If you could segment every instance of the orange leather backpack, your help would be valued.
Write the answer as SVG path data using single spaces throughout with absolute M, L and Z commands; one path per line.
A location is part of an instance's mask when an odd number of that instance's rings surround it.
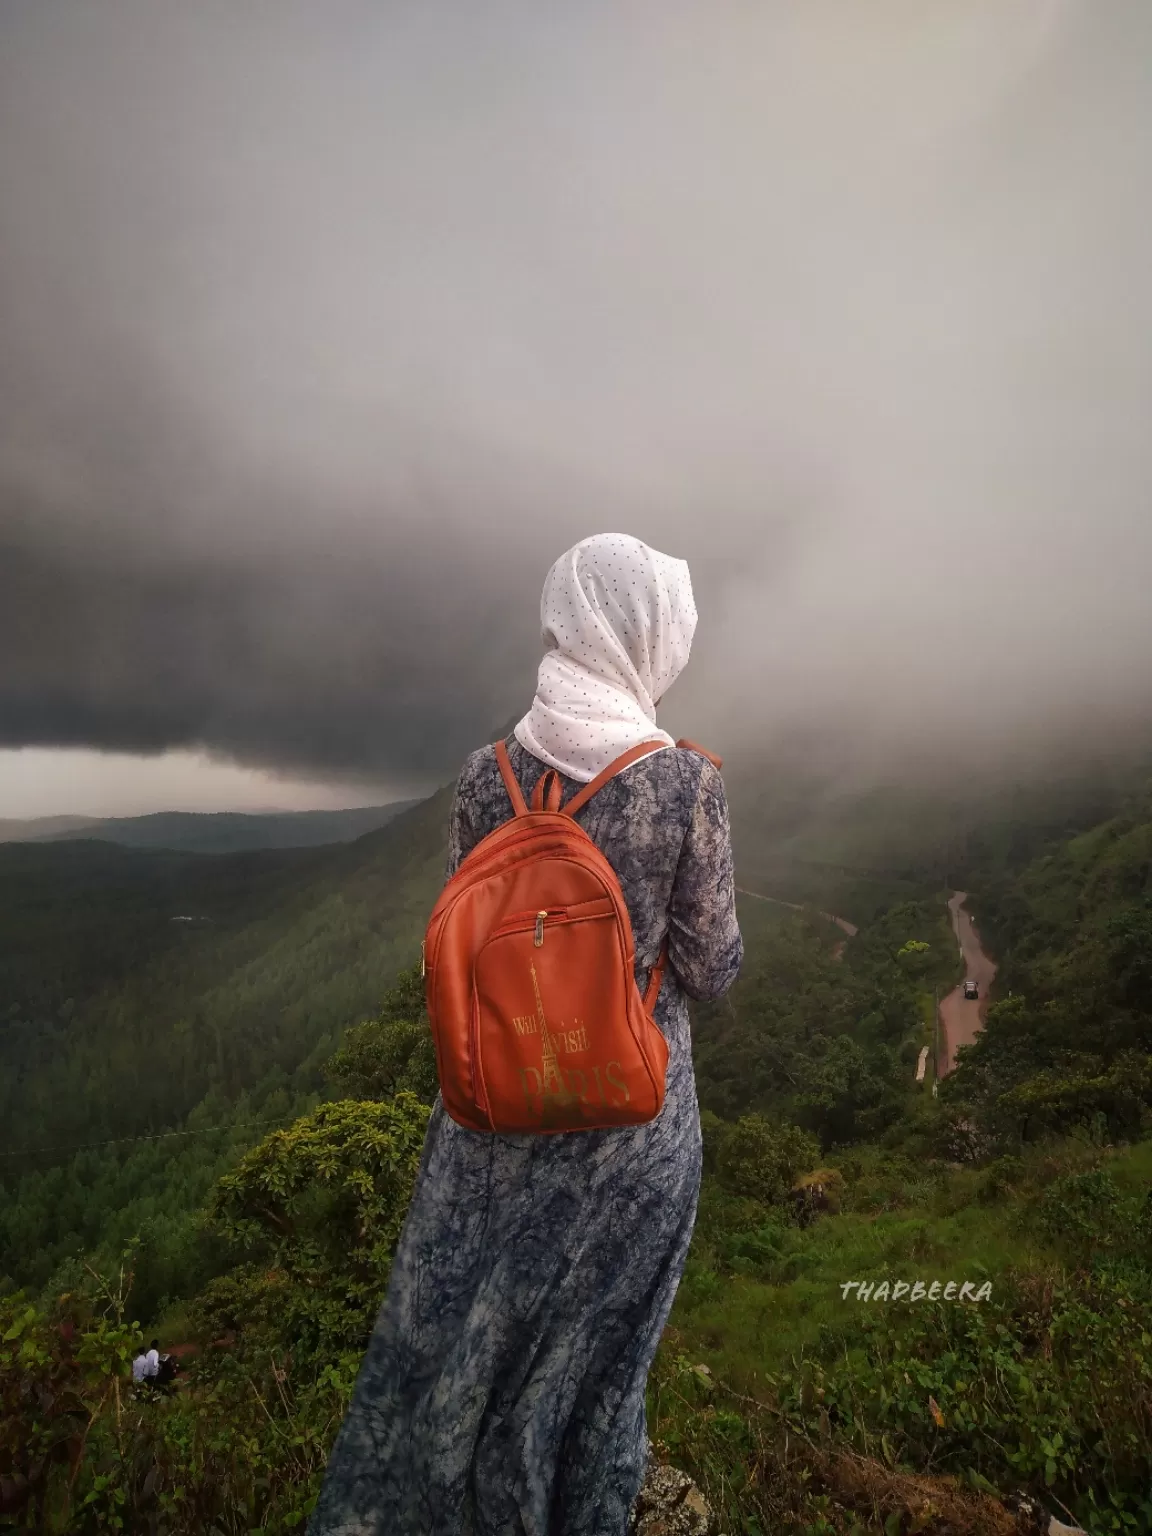
M 642 998 L 634 981 L 634 940 L 621 886 L 607 859 L 572 818 L 614 774 L 667 745 L 658 741 L 642 742 L 617 758 L 562 808 L 560 776 L 550 768 L 538 780 L 529 809 L 502 741 L 494 748 L 515 815 L 474 847 L 442 892 L 428 924 L 424 948 L 425 987 L 444 1106 L 455 1121 L 472 1130 L 502 1133 L 559 1132 L 640 1124 L 654 1119 L 663 1107 L 669 1046 L 653 1017 L 666 963 L 666 941 Z

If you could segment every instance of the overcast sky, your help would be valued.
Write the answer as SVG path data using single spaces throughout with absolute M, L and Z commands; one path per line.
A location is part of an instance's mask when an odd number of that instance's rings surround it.
M 1152 716 L 1152 8 L 1143 0 L 642 0 L 556 5 L 387 0 L 0 0 L 0 748 L 0 815 L 376 800 L 450 778 L 462 755 L 529 702 L 538 654 L 538 592 L 550 560 L 588 532 L 626 530 L 691 563 L 701 612 L 695 653 L 662 721 L 743 761 L 811 734 L 887 766 L 943 740 L 991 761 L 1024 741 L 1088 738 Z

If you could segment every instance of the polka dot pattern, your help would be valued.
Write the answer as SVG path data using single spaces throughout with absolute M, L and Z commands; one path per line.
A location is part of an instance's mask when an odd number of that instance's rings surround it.
M 541 620 L 545 647 L 532 707 L 515 728 L 516 738 L 530 753 L 571 778 L 587 783 L 624 751 L 642 740 L 660 738 L 672 747 L 672 738 L 655 726 L 655 707 L 687 662 L 697 619 L 687 563 L 660 553 L 627 534 L 600 534 L 581 541 L 557 560 L 546 578 L 541 603 Z

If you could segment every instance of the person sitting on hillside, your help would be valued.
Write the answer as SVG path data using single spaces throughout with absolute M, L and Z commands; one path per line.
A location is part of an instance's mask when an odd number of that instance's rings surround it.
M 142 1346 L 132 1363 L 132 1378 L 135 1385 L 140 1387 L 145 1385 L 149 1374 L 147 1353 Z
M 156 1390 L 166 1394 L 170 1392 L 180 1368 L 179 1360 L 173 1354 L 165 1354 L 160 1356 L 158 1372 L 155 1381 Z
M 541 603 L 545 645 L 534 703 L 504 745 L 525 799 L 549 768 L 558 772 L 565 802 L 632 746 L 658 738 L 661 748 L 619 772 L 578 814 L 579 823 L 605 856 L 621 884 L 631 923 L 640 989 L 667 940 L 668 964 L 655 1015 L 670 1048 L 663 1108 L 651 1121 L 617 1128 L 507 1135 L 470 1131 L 449 1117 L 439 1096 L 432 1113 L 417 1182 L 382 1307 L 308 1530 L 314 1536 L 624 1536 L 648 1457 L 644 1399 L 647 1376 L 685 1263 L 701 1181 L 701 1137 L 686 1000 L 718 997 L 730 987 L 741 965 L 728 812 L 720 774 L 705 754 L 677 747 L 655 724 L 655 707 L 687 661 L 697 618 L 687 566 L 623 535 L 601 535 L 577 544 L 550 570 Z M 513 810 L 494 747 L 472 753 L 460 775 L 450 819 L 448 875 Z
M 154 1381 L 158 1374 L 160 1365 L 158 1345 L 158 1340 L 153 1338 L 147 1352 L 146 1359 L 147 1363 L 146 1374 L 149 1379 Z

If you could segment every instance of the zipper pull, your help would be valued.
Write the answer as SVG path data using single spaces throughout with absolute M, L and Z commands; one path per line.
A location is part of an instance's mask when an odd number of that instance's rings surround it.
M 536 918 L 534 942 L 535 947 L 542 947 L 544 935 L 544 924 L 547 913 L 546 909 L 538 912 Z
M 421 941 L 421 973 L 422 979 L 426 974 L 426 968 L 425 955 L 426 941 Z

